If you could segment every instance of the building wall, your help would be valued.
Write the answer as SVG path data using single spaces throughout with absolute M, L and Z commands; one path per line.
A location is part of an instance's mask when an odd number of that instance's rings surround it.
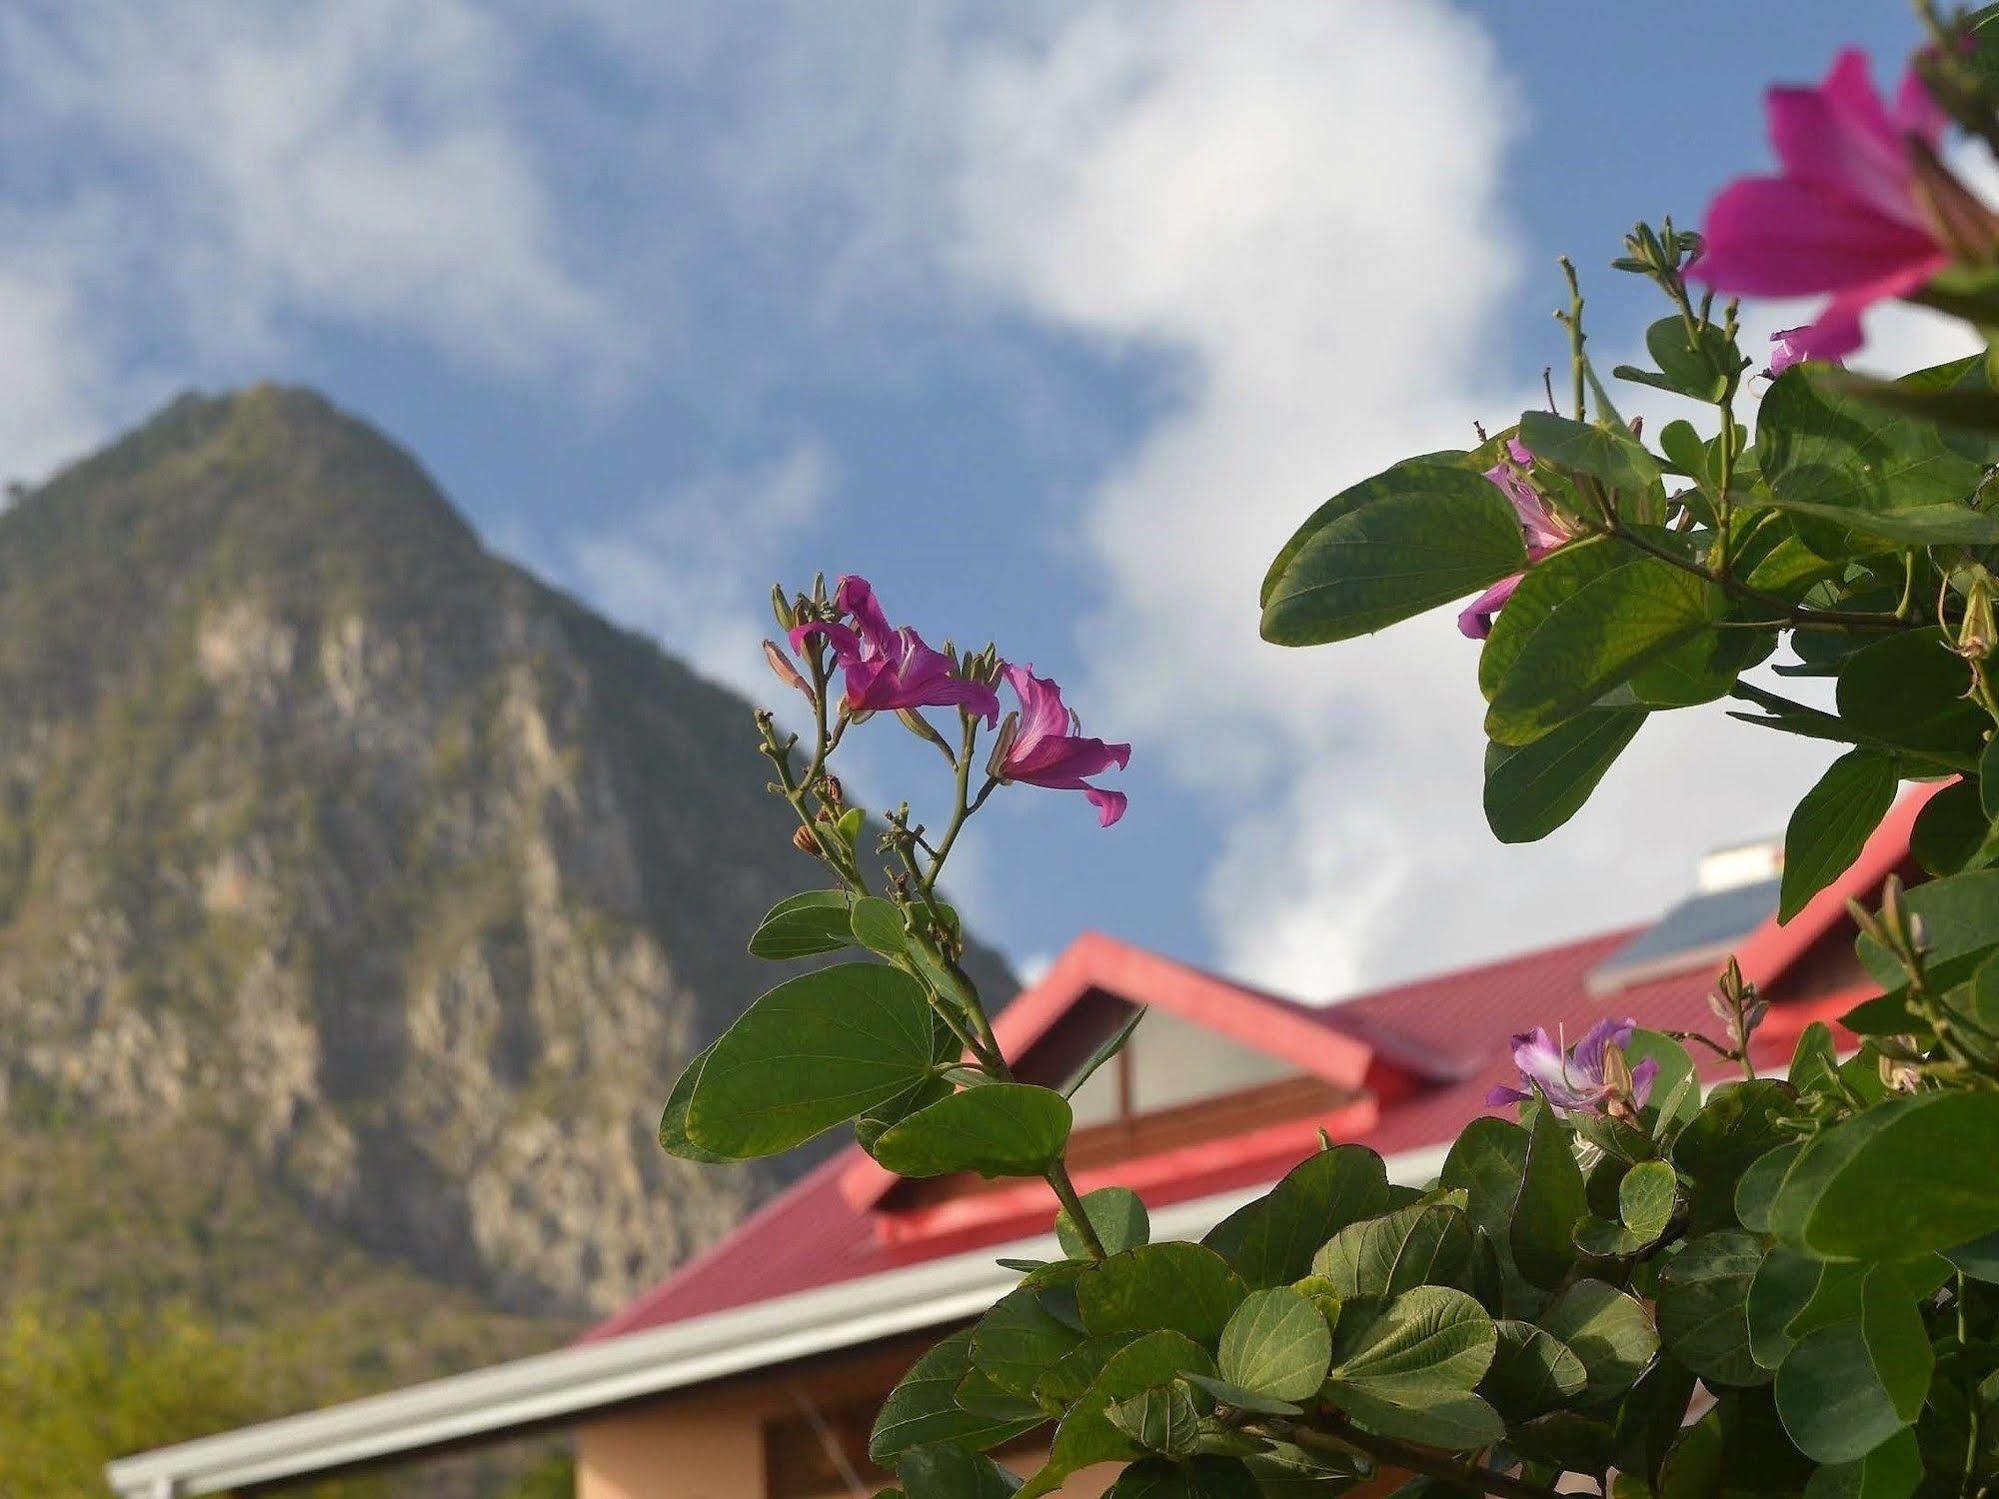
M 858 1401 L 871 1413 L 909 1364 L 936 1338 L 928 1335 L 842 1357 L 812 1361 L 771 1374 L 657 1400 L 600 1417 L 576 1428 L 576 1499 L 769 1499 L 766 1429 L 774 1423 L 793 1423 L 806 1404 L 827 1412 L 852 1409 Z M 1060 1499 L 1100 1499 L 1118 1475 L 1116 1465 L 1100 1465 L 1074 1475 L 1058 1492 Z M 868 1499 L 887 1482 L 878 1473 L 860 1471 L 860 1486 L 794 1494 L 798 1499 Z M 1033 1472 L 1047 1456 L 1045 1446 L 1024 1445 L 998 1454 L 1016 1472 Z M 1387 1493 L 1400 1478 L 1370 1484 L 1355 1496 Z

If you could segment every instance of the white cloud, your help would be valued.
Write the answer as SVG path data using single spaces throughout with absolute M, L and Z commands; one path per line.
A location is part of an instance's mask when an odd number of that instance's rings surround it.
M 517 69 L 505 29 L 467 0 L 344 0 L 276 7 L 245 0 L 81 0 L 58 7 L 10 8 L 0 19 L 0 83 L 10 100 L 0 139 L 10 161 L 7 244 L 0 246 L 0 283 L 18 289 L 0 304 L 0 331 L 14 351 L 59 315 L 65 334 L 39 374 L 74 407 L 36 428 L 52 434 L 37 457 L 101 434 L 170 371 L 174 384 L 283 354 L 304 325 L 333 324 L 422 340 L 481 370 L 512 377 L 566 372 L 590 389 L 612 386 L 634 350 L 602 298 L 564 258 L 554 200 L 524 130 L 511 116 Z
M 1724 723 L 1716 710 L 1655 717 L 1582 817 L 1545 845 L 1502 849 L 1483 828 L 1475 654 L 1443 613 L 1340 647 L 1285 652 L 1256 637 L 1257 581 L 1281 541 L 1320 499 L 1401 456 L 1467 441 L 1474 416 L 1502 424 L 1529 401 L 1532 360 L 1494 349 L 1492 330 L 1521 283 L 1503 188 L 1520 107 L 1485 34 L 1448 5 L 1127 4 L 1103 0 L 1038 47 L 989 53 L 971 69 L 954 256 L 966 275 L 1052 325 L 1098 340 L 1152 348 L 1181 362 L 1183 399 L 1098 486 L 1085 525 L 1105 602 L 1083 626 L 1098 679 L 1082 694 L 1094 721 L 1162 760 L 1225 829 L 1204 899 L 1216 942 L 1233 972 L 1315 996 L 1647 915 L 1689 888 L 1697 854 L 1715 844 L 1776 831 L 1825 751 Z M 1553 305 L 1553 278 L 1525 293 Z
M 762 703 L 782 698 L 763 661 L 759 641 L 775 629 L 767 603 L 774 557 L 782 554 L 797 533 L 822 518 L 832 498 L 834 475 L 830 459 L 820 444 L 806 439 L 773 459 L 736 469 L 714 471 L 673 489 L 615 525 L 570 541 L 566 567 L 593 602 L 626 625 L 646 631 L 708 675 L 738 688 Z

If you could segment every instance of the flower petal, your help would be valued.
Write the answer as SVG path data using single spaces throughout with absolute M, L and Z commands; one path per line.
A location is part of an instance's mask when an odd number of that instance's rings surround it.
M 1110 827 L 1124 815 L 1128 805 L 1128 797 L 1125 793 L 1092 787 L 1085 787 L 1086 798 L 1099 809 L 1099 827 Z
M 1921 231 L 1924 223 L 1910 189 L 1910 159 L 1902 134 L 1889 117 L 1873 85 L 1865 55 L 1854 48 L 1842 53 L 1821 88 L 1772 88 L 1767 101 L 1771 140 L 1788 178 L 1863 204 L 1887 219 Z
M 1493 585 L 1477 597 L 1458 614 L 1457 621 L 1460 632 L 1468 638 L 1479 640 L 1487 639 L 1491 632 L 1492 620 L 1517 589 L 1524 577 L 1522 573 L 1510 576 Z
M 1917 285 L 1949 261 L 1928 233 L 1879 214 L 1863 204 L 1818 190 L 1810 185 L 1786 178 L 1750 177 L 1734 181 L 1714 200 L 1703 228 L 1705 248 L 1686 274 L 1724 292 L 1761 296 L 1801 296 L 1868 285 L 1923 269 Z

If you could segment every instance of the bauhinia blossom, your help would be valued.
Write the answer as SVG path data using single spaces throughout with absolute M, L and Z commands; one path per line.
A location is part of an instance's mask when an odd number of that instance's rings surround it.
M 1080 724 L 1062 702 L 1060 687 L 1054 681 L 1034 676 L 1031 666 L 1007 665 L 1003 674 L 1019 701 L 1019 714 L 1002 730 L 991 772 L 1000 782 L 1019 782 L 1057 789 L 1081 790 L 1099 811 L 1100 826 L 1108 827 L 1122 816 L 1129 802 L 1126 794 L 1090 785 L 1084 778 L 1128 765 L 1130 746 L 1081 736 Z
M 1807 327 L 1799 327 L 1775 331 L 1771 336 L 1771 352 L 1764 373 L 1773 378 L 1795 364 L 1809 357 L 1799 343 L 1812 331 Z
M 1502 490 L 1512 505 L 1519 520 L 1530 559 L 1537 560 L 1571 539 L 1571 534 L 1528 480 L 1527 470 L 1533 459 L 1533 453 L 1516 438 L 1508 440 L 1507 455 L 1484 475 Z M 1490 634 L 1492 620 L 1518 587 L 1525 573 L 1502 579 L 1471 602 L 1458 616 L 1459 630 L 1470 639 L 1486 639 Z
M 957 676 L 950 657 L 929 647 L 912 627 L 891 628 L 867 579 L 850 575 L 841 578 L 833 600 L 837 609 L 851 624 L 834 621 L 811 621 L 793 628 L 788 635 L 794 651 L 801 649 L 814 634 L 828 641 L 846 681 L 842 707 L 851 714 L 939 707 L 962 707 L 993 725 L 1000 715 L 997 694 L 991 685 Z
M 1512 1036 L 1512 1057 L 1525 1087 L 1496 1086 L 1486 1097 L 1488 1107 L 1530 1100 L 1537 1090 L 1558 1115 L 1604 1113 L 1615 1101 L 1642 1108 L 1658 1071 L 1658 1062 L 1647 1058 L 1629 1069 L 1629 1090 L 1627 1096 L 1607 1054 L 1614 1047 L 1621 1057 L 1635 1030 L 1634 1019 L 1603 1019 L 1593 1026 L 1569 1053 L 1542 1028 Z
M 1947 122 L 1913 69 L 1905 76 L 1891 109 L 1875 90 L 1864 54 L 1850 48 L 1839 56 L 1823 84 L 1816 88 L 1778 87 L 1767 94 L 1768 127 L 1782 173 L 1737 179 L 1712 204 L 1702 231 L 1703 249 L 1686 274 L 1725 293 L 1781 297 L 1829 294 L 1831 299 L 1814 323 L 1783 334 L 1784 358 L 1838 359 L 1862 345 L 1861 314 L 1869 305 L 1914 293 L 1968 249 L 1989 256 L 1992 245 L 1991 217 L 1939 164 L 1934 150 Z

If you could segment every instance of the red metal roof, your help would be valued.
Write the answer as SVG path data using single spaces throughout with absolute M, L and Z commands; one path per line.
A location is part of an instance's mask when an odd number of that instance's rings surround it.
M 996 1032 L 1009 1056 L 1024 1061 L 1062 1016 L 1093 992 L 1160 1006 L 1369 1096 L 1318 1119 L 1259 1127 L 1145 1162 L 1121 1163 L 1077 1176 L 1083 1191 L 1118 1180 L 1135 1187 L 1153 1208 L 1274 1181 L 1313 1147 L 1318 1127 L 1391 1156 L 1442 1144 L 1481 1111 L 1492 1086 L 1515 1080 L 1507 1043 L 1512 1034 L 1541 1024 L 1576 1036 L 1605 1015 L 1630 1015 L 1654 1029 L 1714 1031 L 1706 1000 L 1714 975 L 1706 968 L 1652 980 L 1601 999 L 1590 997 L 1586 975 L 1634 934 L 1622 930 L 1376 991 L 1324 1009 L 1300 1005 L 1235 984 L 1104 936 L 1086 933 L 997 1019 Z M 1055 1204 L 1044 1184 L 1029 1181 L 978 1195 L 977 1210 L 954 1216 L 947 1201 L 920 1237 L 884 1233 L 877 1204 L 894 1179 L 850 1146 L 745 1221 L 724 1240 L 585 1335 L 585 1341 L 611 1337 L 1046 1232 Z M 1874 989 L 1855 987 L 1848 951 L 1847 898 L 1870 896 L 1887 874 L 1906 865 L 1909 828 L 1930 787 L 1898 804 L 1853 867 L 1787 926 L 1769 920 L 1737 945 L 1742 968 L 1774 1004 L 1758 1040 L 1758 1063 L 1780 1063 L 1805 1023 L 1834 1016 Z

